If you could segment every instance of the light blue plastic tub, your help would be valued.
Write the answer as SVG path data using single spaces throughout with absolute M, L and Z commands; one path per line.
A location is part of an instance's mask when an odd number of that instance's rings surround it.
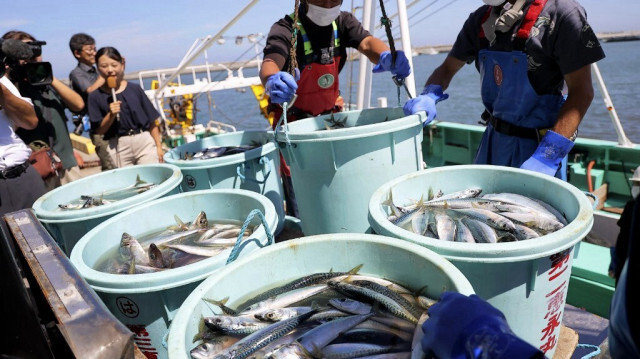
M 372 196 L 369 205 L 370 223 L 376 233 L 398 238 L 427 247 L 444 256 L 463 272 L 472 284 L 477 294 L 502 311 L 516 334 L 546 352 L 547 357 L 553 357 L 560 330 L 573 259 L 574 249 L 589 232 L 593 224 L 593 211 L 590 202 L 581 190 L 554 177 L 514 168 L 483 165 L 462 165 L 433 168 L 402 176 L 382 185 Z M 472 187 L 481 187 L 484 193 L 513 192 L 544 201 L 564 213 L 570 223 L 566 227 L 540 238 L 517 242 L 486 244 L 451 242 L 420 236 L 394 225 L 387 220 L 387 207 L 380 204 L 392 193 L 395 204 L 401 205 L 427 196 L 430 189 L 436 192 L 441 189 L 444 194 Z
M 464 275 L 449 262 L 432 251 L 417 245 L 382 236 L 367 234 L 350 234 L 340 233 L 299 238 L 277 244 L 256 252 L 223 268 L 201 283 L 188 297 L 184 302 L 171 325 L 168 344 L 170 359 L 190 358 L 190 350 L 197 346 L 200 342 L 193 343 L 193 338 L 198 332 L 202 316 L 211 316 L 216 308 L 205 303 L 203 299 L 221 299 L 228 296 L 227 306 L 233 308 L 249 297 L 302 276 L 318 272 L 335 271 L 347 271 L 363 263 L 360 273 L 382 277 L 417 290 L 427 285 L 424 295 L 438 299 L 444 291 L 455 291 L 468 295 L 473 293 L 473 289 Z
M 367 218 L 367 208 L 370 196 L 382 184 L 396 177 L 422 169 L 422 114 L 405 117 L 401 108 L 381 108 L 332 114 L 335 121 L 346 121 L 347 128 L 325 130 L 331 115 L 300 120 L 289 124 L 286 132 L 276 132 L 276 138 L 281 151 L 291 170 L 292 180 L 303 230 L 306 235 L 347 232 L 366 233 L 370 227 Z
M 175 314 L 184 300 L 203 280 L 226 264 L 231 250 L 227 250 L 220 255 L 185 266 L 157 273 L 129 275 L 110 274 L 98 271 L 93 268 L 105 252 L 118 246 L 123 232 L 127 232 L 134 237 L 166 228 L 175 223 L 174 214 L 185 221 L 192 221 L 200 211 L 205 211 L 209 219 L 245 220 L 252 210 L 261 210 L 272 235 L 278 220 L 273 204 L 266 197 L 250 191 L 234 189 L 215 189 L 189 192 L 167 197 L 138 206 L 111 218 L 87 233 L 77 244 L 71 254 L 71 261 L 81 275 L 96 292 L 116 318 L 134 332 L 136 344 L 144 351 L 157 354 L 159 358 L 167 358 L 167 351 L 162 343 Z M 268 243 L 268 237 L 262 224 L 250 238 L 242 242 L 240 258 Z
M 79 239 L 94 227 L 115 215 L 123 211 L 151 200 L 178 193 L 182 175 L 179 168 L 173 165 L 165 164 L 150 164 L 125 167 L 102 172 L 71 182 L 44 194 L 32 205 L 36 216 L 56 241 L 63 251 L 68 256 Z M 137 176 L 142 180 L 158 184 L 154 188 L 126 199 L 109 204 L 80 210 L 60 210 L 58 205 L 71 202 L 79 199 L 80 195 L 90 195 L 109 190 L 127 187 L 135 183 Z
M 245 189 L 264 195 L 272 201 L 278 214 L 278 225 L 276 229 L 276 234 L 280 232 L 284 223 L 285 214 L 284 209 L 282 184 L 280 174 L 280 158 L 274 141 L 272 132 L 258 131 L 243 131 L 216 135 L 182 145 L 164 154 L 164 162 L 178 166 L 184 175 L 181 185 L 183 192 L 214 188 L 218 189 L 229 188 Z M 215 146 L 228 146 L 251 145 L 262 145 L 257 148 L 243 153 L 204 160 L 181 160 L 185 152 L 194 153 Z

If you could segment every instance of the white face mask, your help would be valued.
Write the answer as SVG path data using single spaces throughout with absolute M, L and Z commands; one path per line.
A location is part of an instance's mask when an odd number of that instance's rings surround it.
M 502 4 L 506 1 L 504 0 L 483 0 L 484 3 L 491 6 L 497 6 Z
M 318 26 L 328 26 L 339 16 L 340 12 L 340 6 L 336 6 L 331 8 L 325 8 L 311 4 L 307 4 L 308 6 L 307 17 Z
M 633 198 L 637 198 L 640 194 L 640 185 L 634 185 L 631 190 L 632 196 Z

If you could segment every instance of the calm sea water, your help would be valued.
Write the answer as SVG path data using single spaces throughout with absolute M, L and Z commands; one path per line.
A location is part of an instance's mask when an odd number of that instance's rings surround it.
M 640 41 L 602 43 L 607 57 L 598 63 L 602 75 L 615 108 L 628 137 L 633 143 L 640 143 L 640 73 L 637 60 L 640 56 Z M 201 95 L 197 101 L 198 112 L 196 118 L 198 123 L 207 123 L 212 115 L 214 120 L 232 124 L 239 130 L 262 129 L 269 127 L 267 121 L 260 115 L 258 105 L 251 91 L 247 89 L 243 92 L 236 90 L 215 91 L 211 93 L 214 106 L 209 114 L 207 95 Z M 470 124 L 476 124 L 483 109 L 479 95 L 480 82 L 478 73 L 473 65 L 466 65 L 456 76 L 447 91 L 450 95 L 449 99 L 438 104 L 438 120 Z M 596 83 L 594 81 L 595 97 L 580 127 L 580 137 L 617 141 L 617 136 L 602 97 Z M 389 106 L 397 106 L 397 92 L 396 87 L 388 74 L 375 74 L 373 78 L 372 95 L 372 105 L 376 106 L 376 98 L 387 97 Z M 414 57 L 414 69 L 417 87 L 419 92 L 427 77 L 444 59 L 446 53 L 432 55 L 423 55 Z M 347 64 L 340 75 L 341 92 L 346 101 L 356 103 L 358 63 L 354 61 L 353 65 Z M 245 76 L 254 76 L 258 73 L 256 68 L 244 70 Z M 216 79 L 221 80 L 225 75 L 219 72 Z M 185 75 L 184 83 L 190 82 Z M 407 100 L 403 93 L 402 103 Z M 351 76 L 351 66 L 355 74 Z

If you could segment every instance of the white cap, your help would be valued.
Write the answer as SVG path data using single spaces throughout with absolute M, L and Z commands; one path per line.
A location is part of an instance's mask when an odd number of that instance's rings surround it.
M 631 181 L 635 181 L 640 182 L 640 165 L 635 171 L 633 177 L 630 178 Z

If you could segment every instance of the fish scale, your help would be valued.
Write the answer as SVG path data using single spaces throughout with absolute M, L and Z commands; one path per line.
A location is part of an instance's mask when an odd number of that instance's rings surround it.
M 376 283 L 365 281 L 354 281 L 354 283 L 346 283 L 334 281 L 329 281 L 327 285 L 345 294 L 358 297 L 362 297 L 379 302 L 385 308 L 395 315 L 408 320 L 416 324 L 418 319 L 415 314 L 418 310 L 398 294 Z M 355 282 L 361 282 L 357 285 Z

